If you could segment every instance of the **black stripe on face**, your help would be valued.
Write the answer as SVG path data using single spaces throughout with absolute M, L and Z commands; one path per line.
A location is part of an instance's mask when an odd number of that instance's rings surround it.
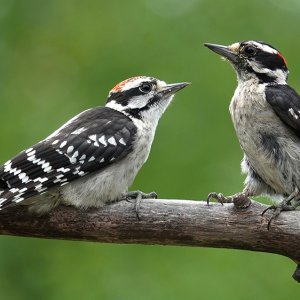
M 288 70 L 285 59 L 283 57 L 278 50 L 271 45 L 263 42 L 255 42 L 260 44 L 263 46 L 267 46 L 271 48 L 272 49 L 274 49 L 275 53 L 271 53 L 259 48 L 257 45 L 252 43 L 248 41 L 243 41 L 240 45 L 240 54 L 246 58 L 257 62 L 260 64 L 261 68 L 265 68 L 269 69 L 273 71 L 279 69 L 286 71 Z M 257 51 L 254 53 L 248 53 L 247 51 L 247 47 L 251 47 Z
M 258 52 L 256 56 L 255 55 L 255 60 L 261 64 L 261 66 L 271 70 L 281 69 L 285 71 L 287 71 L 287 67 L 282 57 L 276 53 L 269 53 L 259 50 L 258 51 Z
M 153 85 L 152 86 L 152 91 L 154 87 L 155 89 L 156 87 L 156 81 L 154 80 L 150 81 L 147 81 L 141 82 L 139 86 L 137 87 L 132 88 L 128 90 L 126 90 L 115 92 L 111 92 L 108 98 L 106 103 L 109 103 L 110 101 L 114 101 L 119 104 L 123 106 L 127 106 L 129 102 L 130 99 L 136 96 L 145 95 L 146 93 L 142 91 L 141 91 L 140 87 L 145 83 Z
M 130 108 L 125 110 L 125 112 L 136 118 L 140 119 L 141 117 L 141 113 L 148 110 L 154 105 L 160 101 L 162 99 L 160 95 L 156 95 L 152 97 L 144 107 L 138 108 L 133 108 L 135 109 Z
M 255 75 L 259 80 L 260 83 L 272 83 L 276 82 L 276 78 L 269 76 L 268 75 L 264 73 L 260 73 L 256 72 L 249 66 L 247 68 L 247 72 L 255 74 Z
M 105 103 L 109 103 L 110 101 L 114 101 L 117 103 L 122 105 L 123 106 L 127 106 L 131 98 L 137 96 L 144 94 L 144 93 L 140 91 L 139 87 L 136 87 L 128 90 L 117 92 L 112 92 L 107 99 L 107 102 Z

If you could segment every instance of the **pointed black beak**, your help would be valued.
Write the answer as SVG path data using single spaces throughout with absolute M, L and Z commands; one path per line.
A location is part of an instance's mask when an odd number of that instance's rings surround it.
M 161 93 L 164 95 L 171 95 L 175 94 L 175 93 L 189 85 L 191 84 L 187 82 L 183 82 L 181 83 L 168 84 L 162 89 Z
M 238 54 L 234 52 L 227 46 L 220 45 L 216 44 L 205 43 L 204 46 L 208 48 L 214 52 L 229 60 L 229 61 L 233 63 L 237 63 L 239 61 L 238 57 L 239 58 Z

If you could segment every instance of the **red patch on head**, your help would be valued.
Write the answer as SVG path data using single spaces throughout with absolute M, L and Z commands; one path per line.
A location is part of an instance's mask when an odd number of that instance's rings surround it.
M 282 59 L 286 67 L 287 67 L 287 61 L 285 59 L 279 51 L 277 51 L 277 55 Z
M 125 80 L 117 84 L 111 91 L 112 92 L 117 92 L 121 91 L 124 86 L 129 82 L 135 81 L 137 79 L 141 77 L 142 76 L 135 76 L 137 77 L 132 77 Z

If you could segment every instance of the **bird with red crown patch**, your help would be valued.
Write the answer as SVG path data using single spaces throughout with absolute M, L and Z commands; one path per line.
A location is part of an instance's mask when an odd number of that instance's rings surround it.
M 242 162 L 242 169 L 247 175 L 243 192 L 233 196 L 226 197 L 221 194 L 211 193 L 207 199 L 215 198 L 221 201 L 231 201 L 235 197 L 245 197 L 263 195 L 268 195 L 272 197 L 282 197 L 283 201 L 270 207 L 274 212 L 268 223 L 268 229 L 271 221 L 282 211 L 288 211 L 296 209 L 300 204 L 300 97 L 296 91 L 287 84 L 288 73 L 289 73 L 286 61 L 282 54 L 275 48 L 269 44 L 258 41 L 249 40 L 240 42 L 227 46 L 212 44 L 204 44 L 211 50 L 225 58 L 233 67 L 237 74 L 238 84 L 230 105 L 230 112 L 239 141 L 245 157 Z

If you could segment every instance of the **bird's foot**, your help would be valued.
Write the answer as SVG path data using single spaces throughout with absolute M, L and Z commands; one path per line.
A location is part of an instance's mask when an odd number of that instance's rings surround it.
M 208 196 L 207 201 L 207 205 L 209 205 L 211 199 L 215 199 L 220 203 L 223 205 L 223 203 L 233 203 L 235 207 L 239 209 L 248 208 L 251 204 L 251 200 L 243 191 L 242 193 L 238 193 L 230 196 L 224 196 L 223 194 L 219 193 L 210 193 Z
M 125 194 L 126 200 L 133 200 L 137 198 L 137 196 L 141 196 L 141 199 L 157 199 L 157 193 L 153 192 L 149 193 L 145 193 L 140 191 L 130 191 Z
M 134 207 L 136 215 L 138 220 L 140 220 L 140 216 L 139 213 L 141 201 L 143 199 L 157 199 L 157 194 L 154 192 L 149 193 L 145 193 L 140 191 L 130 191 L 132 192 L 127 192 L 125 195 L 125 200 L 129 202 L 130 202 L 133 200 L 135 204 Z
M 221 193 L 212 192 L 210 193 L 209 194 L 207 198 L 207 205 L 209 205 L 211 200 L 213 199 L 217 200 L 217 202 L 221 203 L 223 206 L 223 203 L 232 203 L 233 201 L 233 196 L 225 196 Z
M 300 199 L 296 200 L 296 203 L 292 205 L 291 202 L 293 199 L 293 197 L 287 197 L 289 198 L 285 199 L 277 205 L 272 205 L 267 208 L 263 211 L 261 215 L 263 216 L 267 211 L 272 210 L 273 210 L 272 214 L 268 222 L 268 226 L 267 227 L 269 231 L 271 223 L 281 212 L 286 211 L 291 211 L 295 210 L 299 205 L 300 207 Z

